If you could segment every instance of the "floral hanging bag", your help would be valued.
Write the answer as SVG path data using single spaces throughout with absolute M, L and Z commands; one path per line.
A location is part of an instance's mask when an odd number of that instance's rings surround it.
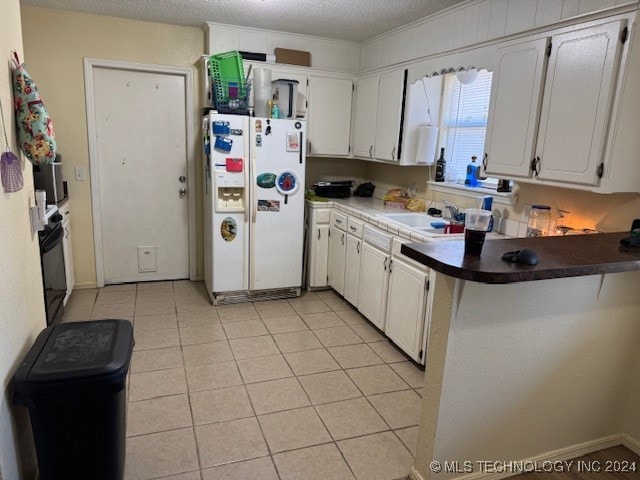
M 20 147 L 29 160 L 36 165 L 52 163 L 55 159 L 56 153 L 56 144 L 52 121 L 41 99 L 35 84 L 19 59 L 17 53 L 13 51 L 13 58 L 15 66 L 13 70 L 13 82 L 16 122 L 18 130 L 18 138 Z

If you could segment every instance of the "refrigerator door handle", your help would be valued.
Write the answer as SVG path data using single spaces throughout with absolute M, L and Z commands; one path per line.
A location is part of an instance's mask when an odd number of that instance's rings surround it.
M 251 184 L 250 192 L 251 196 L 250 202 L 251 208 L 251 223 L 254 224 L 256 223 L 257 207 L 257 202 L 255 190 L 255 186 L 256 182 L 253 177 L 255 176 L 256 170 L 256 166 L 255 157 L 252 157 L 251 162 L 251 171 L 249 175 Z
M 303 164 L 303 149 L 302 145 L 304 145 L 303 140 L 303 132 L 300 132 L 299 151 L 299 164 Z M 310 148 L 310 143 L 309 145 L 309 150 Z

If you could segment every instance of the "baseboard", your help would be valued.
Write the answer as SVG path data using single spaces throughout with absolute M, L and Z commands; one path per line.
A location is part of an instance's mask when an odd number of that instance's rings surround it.
M 622 444 L 627 448 L 635 453 L 635 454 L 640 455 L 640 441 L 637 440 L 630 436 L 626 434 L 622 434 Z
M 600 450 L 613 447 L 622 444 L 637 453 L 636 448 L 640 450 L 640 443 L 626 435 L 618 434 L 553 451 L 546 452 L 540 455 L 521 460 L 524 461 L 541 463 L 545 461 L 561 461 L 573 459 Z M 477 472 L 454 477 L 456 480 L 498 480 L 514 476 L 510 473 L 487 473 Z M 413 467 L 409 473 L 410 480 L 425 480 Z

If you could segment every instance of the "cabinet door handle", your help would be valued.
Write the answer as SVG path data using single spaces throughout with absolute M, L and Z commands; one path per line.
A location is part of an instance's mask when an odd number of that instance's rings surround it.
M 383 264 L 384 266 L 384 271 L 388 270 L 387 269 L 387 266 L 388 258 L 385 257 Z
M 392 266 L 393 260 L 390 260 L 389 265 L 389 273 L 393 272 L 392 271 Z
M 320 240 L 321 236 L 321 231 L 322 230 L 318 229 L 318 240 Z
M 345 235 L 346 234 L 342 233 L 341 240 L 341 244 L 344 245 L 345 243 Z
M 360 254 L 360 241 L 358 241 L 357 244 L 357 253 Z
M 336 217 L 335 221 L 337 224 L 341 224 L 342 222 L 342 220 L 341 220 L 337 218 Z
M 350 230 L 354 232 L 356 232 L 356 226 L 355 228 L 352 224 L 352 226 L 350 226 Z
M 394 146 L 391 153 L 392 160 L 395 160 L 396 148 L 395 146 Z
M 535 175 L 536 179 L 538 177 L 540 170 L 540 157 L 536 156 L 531 162 L 530 168 Z
M 370 146 L 369 152 L 369 156 L 372 157 L 373 155 L 373 146 Z
M 486 153 L 484 153 L 483 161 L 482 162 L 484 170 L 486 170 L 488 165 L 488 154 Z
M 308 144 L 308 153 L 311 153 L 312 147 L 311 141 L 309 141 Z

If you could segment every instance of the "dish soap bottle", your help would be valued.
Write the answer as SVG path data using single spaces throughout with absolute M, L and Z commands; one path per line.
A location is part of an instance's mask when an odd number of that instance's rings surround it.
M 476 164 L 477 157 L 472 155 L 471 162 L 467 166 L 465 184 L 470 187 L 478 187 L 478 164 Z
M 442 147 L 440 153 L 440 158 L 436 161 L 436 165 L 435 182 L 445 182 L 446 163 L 444 155 L 445 149 L 446 148 Z
M 278 105 L 277 100 L 274 95 L 274 99 L 272 103 L 271 110 L 271 118 L 275 119 L 279 119 L 280 117 L 280 110 Z

